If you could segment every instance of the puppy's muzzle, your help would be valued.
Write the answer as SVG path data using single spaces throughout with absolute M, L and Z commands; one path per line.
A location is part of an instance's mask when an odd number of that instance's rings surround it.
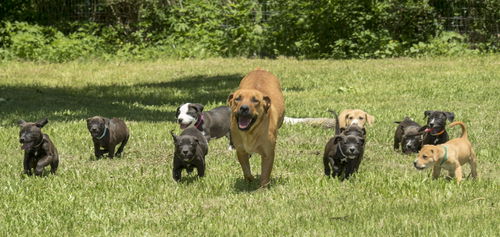
M 424 167 L 419 167 L 417 164 L 417 160 L 416 160 L 412 163 L 414 163 L 414 167 L 419 170 L 422 170 L 426 168 Z

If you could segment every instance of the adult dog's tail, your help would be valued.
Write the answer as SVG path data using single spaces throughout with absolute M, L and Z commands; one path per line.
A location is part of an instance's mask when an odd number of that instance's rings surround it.
M 307 124 L 318 127 L 330 128 L 334 128 L 335 126 L 335 119 L 329 118 L 298 118 L 284 117 L 284 123 L 287 124 L 295 124 L 302 123 Z
M 466 125 L 462 122 L 460 121 L 456 121 L 452 123 L 449 126 L 450 128 L 456 126 L 456 125 L 460 125 L 462 129 L 462 133 L 461 138 L 467 138 L 468 136 Z

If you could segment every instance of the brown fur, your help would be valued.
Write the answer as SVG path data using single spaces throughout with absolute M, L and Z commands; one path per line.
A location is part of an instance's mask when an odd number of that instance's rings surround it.
M 374 116 L 373 116 L 362 110 L 356 109 L 346 109 L 341 112 L 339 116 L 339 122 L 340 128 L 345 128 L 353 124 L 357 124 L 359 127 L 364 128 L 366 124 L 370 124 L 369 125 L 373 124 L 375 120 Z
M 471 174 L 473 178 L 477 178 L 477 158 L 470 142 L 468 139 L 466 125 L 462 122 L 458 121 L 450 124 L 450 128 L 456 125 L 462 126 L 462 137 L 450 140 L 444 144 L 436 145 L 424 145 L 420 151 L 414 164 L 417 169 L 424 169 L 433 166 L 433 173 L 432 175 L 434 179 L 438 178 L 442 168 L 448 170 L 450 177 L 455 177 L 458 184 L 461 181 L 463 176 L 462 167 L 465 163 L 469 163 L 471 167 Z M 444 146 L 448 148 L 448 159 L 442 163 L 444 158 L 445 150 Z
M 236 149 L 238 160 L 242 168 L 245 179 L 250 181 L 254 179 L 251 173 L 249 160 L 251 153 L 257 153 L 261 155 L 261 172 L 260 187 L 266 187 L 270 181 L 270 177 L 275 155 L 275 150 L 278 128 L 282 126 L 285 110 L 284 99 L 281 91 L 279 79 L 269 72 L 258 68 L 244 77 L 240 82 L 239 89 L 229 96 L 228 101 L 231 111 L 231 135 L 232 141 Z M 248 130 L 241 130 L 238 124 L 237 115 L 243 105 L 250 106 L 250 112 L 256 119 Z

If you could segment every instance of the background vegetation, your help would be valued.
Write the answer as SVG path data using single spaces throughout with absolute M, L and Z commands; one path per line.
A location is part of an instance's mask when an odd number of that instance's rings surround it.
M 496 0 L 456 0 L 452 1 L 434 0 L 425 1 L 405 0 L 365 0 L 361 1 L 339 0 L 296 1 L 284 0 L 265 1 L 261 0 L 98 0 L 5 0 L 0 3 L 0 58 L 60 62 L 84 58 L 124 58 L 137 60 L 167 57 L 183 58 L 190 57 L 262 57 L 291 56 L 299 58 L 375 58 L 430 55 L 459 55 L 475 53 L 498 52 L 500 37 L 500 2 Z
M 364 60 L 251 60 L 247 59 L 161 60 L 154 62 L 93 61 L 46 64 L 27 62 L 6 62 L 0 66 L 0 236 L 32 235 L 61 236 L 164 236 L 184 235 L 209 236 L 262 235 L 341 236 L 498 236 L 500 211 L 499 179 L 500 134 L 498 93 L 500 89 L 500 56 Z M 224 104 L 229 93 L 235 89 L 243 76 L 257 66 L 270 70 L 281 79 L 289 117 L 329 117 L 328 109 L 362 108 L 377 117 L 375 124 L 369 128 L 365 156 L 358 175 L 350 181 L 341 182 L 323 176 L 321 154 L 333 131 L 301 125 L 284 125 L 279 131 L 276 160 L 270 190 L 255 191 L 259 182 L 245 183 L 233 151 L 227 151 L 227 140 L 223 138 L 211 142 L 207 159 L 207 176 L 201 180 L 189 175 L 179 185 L 171 179 L 173 147 L 169 130 L 180 131 L 174 121 L 174 113 L 177 106 L 188 101 L 204 103 L 208 109 Z M 469 137 L 478 155 L 480 180 L 465 180 L 461 185 L 441 179 L 430 180 L 430 170 L 419 172 L 411 165 L 416 156 L 400 154 L 392 149 L 395 121 L 409 116 L 424 124 L 423 111 L 430 109 L 452 111 L 469 126 Z M 22 176 L 22 153 L 18 139 L 17 119 L 32 121 L 47 116 L 50 122 L 43 130 L 51 136 L 61 155 L 61 162 L 58 174 L 40 178 Z M 90 135 L 86 129 L 85 118 L 96 114 L 124 118 L 131 129 L 131 138 L 122 158 L 94 160 Z M 259 174 L 260 160 L 258 155 L 251 159 L 253 172 Z M 458 127 L 449 130 L 451 138 L 461 135 Z M 465 175 L 469 174 L 470 168 L 465 165 Z

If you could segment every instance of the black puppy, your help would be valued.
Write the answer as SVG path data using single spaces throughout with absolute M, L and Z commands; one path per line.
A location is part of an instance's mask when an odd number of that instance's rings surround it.
M 203 177 L 205 172 L 205 157 L 208 152 L 208 145 L 206 139 L 198 129 L 192 126 L 190 126 L 183 130 L 181 134 L 177 136 L 171 131 L 175 146 L 175 150 L 173 162 L 173 179 L 178 182 L 181 178 L 182 169 L 186 169 L 188 173 L 192 172 L 195 167 L 199 177 Z
M 323 158 L 324 168 L 325 175 L 335 177 L 340 177 L 342 180 L 347 179 L 358 170 L 360 164 L 363 157 L 366 131 L 356 125 L 352 125 L 348 127 L 340 133 L 338 119 L 338 115 L 334 113 L 336 121 L 335 132 L 335 136 L 329 140 L 325 147 Z
M 35 169 L 35 175 L 41 176 L 45 166 L 50 165 L 52 174 L 55 174 L 59 163 L 59 158 L 57 150 L 48 135 L 42 133 L 41 128 L 47 124 L 48 120 L 45 118 L 35 123 L 27 122 L 20 120 L 19 124 L 21 128 L 19 136 L 19 142 L 23 144 L 21 148 L 24 150 L 24 173 L 28 175 L 32 175 L 32 170 Z
M 445 129 L 446 124 L 446 120 L 449 120 L 451 123 L 454 119 L 454 112 L 434 111 L 424 111 L 424 118 L 426 117 L 428 118 L 426 126 L 421 127 L 419 131 L 425 131 L 424 135 L 422 145 L 428 145 L 426 144 L 436 145 L 446 143 L 449 139 L 448 134 Z
M 99 116 L 95 116 L 87 119 L 87 127 L 91 135 L 94 144 L 95 152 L 95 156 L 98 158 L 102 157 L 103 154 L 108 153 L 108 157 L 112 158 L 115 156 L 120 156 L 124 148 L 128 141 L 130 134 L 125 122 L 117 118 L 110 119 Z M 115 147 L 121 143 L 121 144 L 116 153 L 115 152 Z M 102 146 L 105 150 L 100 150 Z
M 409 118 L 409 117 L 405 117 L 403 121 L 396 121 L 397 126 L 394 137 L 394 150 L 398 150 L 401 145 L 402 152 L 406 154 L 413 153 L 418 153 L 422 146 L 422 134 L 424 133 L 419 131 L 421 127 L 419 124 Z

